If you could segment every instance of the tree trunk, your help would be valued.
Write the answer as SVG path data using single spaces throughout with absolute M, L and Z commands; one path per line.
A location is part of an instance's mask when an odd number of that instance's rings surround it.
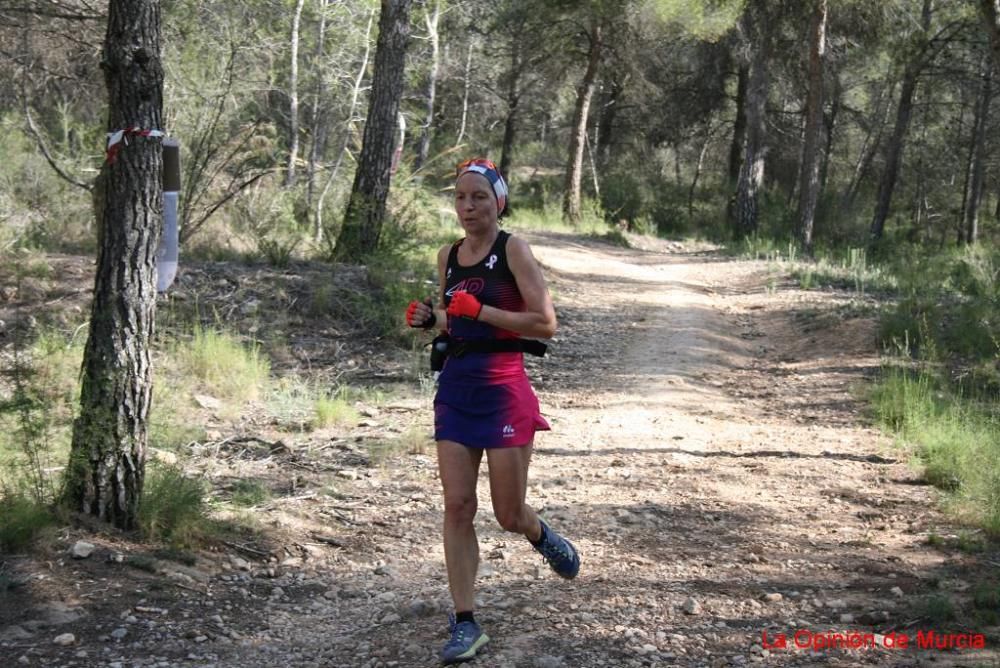
M 880 241 L 883 235 L 885 223 L 889 213 L 893 193 L 901 165 L 905 139 L 913 109 L 913 99 L 920 73 L 924 65 L 925 55 L 923 49 L 905 65 L 895 124 L 887 151 L 886 162 L 880 184 L 876 207 L 870 230 L 870 243 L 874 244 Z M 924 0 L 922 16 L 922 29 L 925 36 L 930 29 L 931 9 L 932 0 Z
M 504 124 L 504 131 L 498 168 L 502 176 L 510 183 L 510 173 L 517 129 L 518 111 L 520 100 L 520 78 L 523 68 L 520 59 L 520 49 L 517 43 L 512 43 L 511 48 L 511 66 L 507 94 L 507 112 Z
M 297 0 L 293 18 L 290 42 L 289 107 L 289 154 L 286 175 L 285 186 L 290 187 L 294 185 L 296 180 L 296 164 L 298 159 L 299 143 L 299 125 L 298 68 L 299 32 L 304 0 Z
M 825 50 L 825 37 L 827 14 L 827 0 L 816 0 L 813 11 L 809 63 L 809 89 L 806 107 L 806 120 L 800 176 L 798 211 L 799 239 L 805 252 L 811 255 L 813 244 L 813 231 L 820 186 L 820 162 L 819 149 L 823 127 L 823 78 Z
M 597 161 L 599 166 L 603 167 L 610 161 L 611 149 L 615 119 L 624 87 L 622 83 L 617 76 L 613 76 L 610 83 L 610 89 L 605 102 L 601 107 L 598 123 L 598 138 L 596 144 Z
M 983 67 L 982 82 L 976 107 L 970 150 L 964 213 L 965 242 L 971 244 L 977 243 L 979 230 L 978 221 L 983 192 L 983 187 L 986 141 L 986 127 L 988 120 L 991 95 L 992 69 L 990 62 L 984 62 Z
M 433 11 L 425 16 L 425 21 L 431 46 L 431 64 L 428 77 L 426 96 L 426 112 L 425 121 L 423 125 L 419 147 L 415 165 L 415 169 L 420 169 L 428 159 L 430 148 L 435 106 L 435 99 L 440 57 L 439 52 L 439 35 L 438 26 L 440 15 L 440 0 L 434 0 Z
M 710 121 L 705 120 L 705 132 L 704 137 L 697 162 L 694 175 L 688 193 L 688 215 L 689 219 L 693 218 L 694 201 L 698 182 L 703 169 L 704 161 L 710 142 L 712 133 Z
M 732 138 L 730 149 L 728 167 L 729 187 L 734 190 L 738 182 L 744 155 L 744 144 L 746 136 L 746 99 L 749 76 L 749 63 L 741 62 L 738 68 L 737 80 L 736 107 Z
M 843 195 L 841 202 L 841 209 L 846 211 L 853 207 L 854 202 L 881 144 L 883 133 L 887 123 L 893 95 L 894 84 L 890 84 L 888 78 L 876 106 L 876 120 L 867 133 L 850 181 Z
M 746 136 L 745 153 L 739 174 L 736 193 L 734 199 L 735 209 L 732 213 L 733 229 L 736 239 L 755 234 L 758 228 L 758 198 L 764 179 L 765 160 L 767 152 L 766 137 L 766 107 L 769 85 L 769 74 L 767 69 L 770 37 L 767 33 L 773 29 L 760 7 L 752 6 L 746 10 L 750 57 L 745 109 L 746 113 Z
M 1000 0 L 979 0 L 980 9 L 990 37 L 994 59 L 994 64 L 1000 71 Z
M 590 141 L 589 134 L 585 133 L 586 145 L 585 147 L 588 155 L 591 169 L 592 181 L 594 191 L 594 195 L 597 200 L 600 200 L 600 186 L 597 163 L 594 154 L 593 145 L 597 143 L 597 138 L 592 142 Z M 595 127 L 595 132 L 598 130 Z
M 349 202 L 345 214 L 343 227 L 336 245 L 335 258 L 342 261 L 359 261 L 376 250 L 381 235 L 390 183 L 390 173 L 395 145 L 395 133 L 400 100 L 402 92 L 406 50 L 409 39 L 409 13 L 412 0 L 382 0 L 375 60 L 375 69 L 362 147 Z
M 583 162 L 589 107 L 596 85 L 597 74 L 602 54 L 603 42 L 602 26 L 599 20 L 595 18 L 592 23 L 589 39 L 588 63 L 581 83 L 577 90 L 577 96 L 570 136 L 570 144 L 564 184 L 563 219 L 571 225 L 578 225 L 582 219 L 581 206 L 581 189 Z
M 463 98 L 461 119 L 459 131 L 455 141 L 455 147 L 459 146 L 464 138 L 467 122 L 469 97 L 471 86 L 471 66 L 473 51 L 473 46 L 471 40 L 467 50 L 466 64 L 464 69 L 463 84 Z
M 317 200 L 316 211 L 316 227 L 324 229 L 323 218 L 324 203 L 328 193 L 338 174 L 351 137 L 354 123 L 354 115 L 356 110 L 365 72 L 367 71 L 371 48 L 370 36 L 376 9 L 372 9 L 367 23 L 364 54 L 353 84 L 350 103 L 344 124 L 343 134 L 339 150 L 334 164 L 330 171 L 322 192 Z
M 133 135 L 101 171 L 103 201 L 98 201 L 99 246 L 89 333 L 83 357 L 80 414 L 74 423 L 71 449 L 63 498 L 71 507 L 124 529 L 135 528 L 143 483 L 152 378 L 149 348 L 155 321 L 155 258 L 162 215 L 162 152 L 158 139 Z M 108 130 L 112 133 L 127 128 L 162 129 L 163 71 L 161 60 L 161 17 L 159 0 L 110 0 L 102 64 L 109 96 Z
M 820 193 L 824 193 L 829 179 L 831 157 L 833 154 L 836 126 L 843 100 L 843 90 L 839 73 L 834 71 L 832 98 L 830 102 L 830 110 L 828 114 L 824 114 L 824 121 L 826 137 L 826 145 L 822 155 L 820 175 Z
M 325 150 L 328 132 L 328 115 L 326 111 L 326 96 L 327 86 L 326 81 L 325 44 L 327 11 L 329 0 L 319 0 L 319 7 L 320 19 L 317 38 L 315 65 L 317 69 L 315 98 L 312 109 L 311 121 L 313 140 L 311 146 L 307 170 L 306 211 L 311 211 L 316 185 L 316 170 L 321 157 Z M 314 221 L 314 239 L 317 244 L 322 240 L 322 226 L 318 221 Z

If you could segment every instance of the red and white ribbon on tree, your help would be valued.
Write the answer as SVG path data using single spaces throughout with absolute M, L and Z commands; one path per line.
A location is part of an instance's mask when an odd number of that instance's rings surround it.
M 106 153 L 106 160 L 108 164 L 114 164 L 118 153 L 121 149 L 123 145 L 127 146 L 129 137 L 150 137 L 161 138 L 166 134 L 162 131 L 158 130 L 147 130 L 136 127 L 132 127 L 108 133 L 108 143 Z

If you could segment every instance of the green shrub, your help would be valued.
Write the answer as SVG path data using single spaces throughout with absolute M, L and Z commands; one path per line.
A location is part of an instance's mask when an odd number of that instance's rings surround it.
M 204 391 L 220 399 L 239 402 L 259 398 L 268 387 L 270 375 L 270 364 L 256 344 L 245 346 L 229 333 L 205 328 L 197 324 L 190 340 L 174 342 L 169 353 L 178 366 L 179 380 L 193 380 Z
M 42 531 L 55 523 L 55 517 L 49 507 L 40 503 L 30 495 L 15 490 L 5 489 L 0 491 L 0 552 L 17 552 L 27 548 Z
M 951 393 L 947 385 L 928 370 L 908 369 L 890 365 L 872 391 L 872 403 L 878 421 L 914 451 L 923 467 L 926 480 L 949 493 L 957 510 L 994 533 L 1000 534 L 1000 420 L 989 408 L 993 402 L 985 402 L 984 408 L 965 397 Z
M 944 596 L 940 595 L 935 595 L 924 598 L 921 602 L 922 615 L 934 623 L 940 623 L 950 621 L 955 619 L 956 615 L 955 607 L 951 600 Z
M 314 419 L 313 426 L 317 428 L 348 425 L 357 422 L 359 415 L 358 411 L 352 406 L 339 393 L 332 396 L 323 396 L 316 398 L 313 404 Z
M 206 491 L 204 481 L 187 476 L 177 467 L 148 464 L 142 497 L 139 508 L 139 525 L 145 537 L 151 540 L 164 540 L 180 545 L 187 545 L 205 535 L 206 509 L 204 498 Z
M 257 480 L 246 479 L 242 479 L 235 482 L 231 489 L 231 498 L 233 503 L 240 506 L 251 507 L 261 505 L 271 499 L 271 492 L 264 484 Z
M 18 112 L 0 117 L 0 162 L 4 167 L 0 172 L 0 249 L 20 247 L 58 251 L 93 252 L 95 245 L 92 204 L 89 197 L 81 197 L 79 189 L 58 176 L 38 150 L 33 140 L 24 133 L 24 120 Z M 77 169 L 82 172 L 83 163 L 75 166 L 67 165 L 70 171 Z

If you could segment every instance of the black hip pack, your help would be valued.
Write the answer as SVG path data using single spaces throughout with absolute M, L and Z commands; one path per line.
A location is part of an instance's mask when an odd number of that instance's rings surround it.
M 512 339 L 458 340 L 452 338 L 447 334 L 441 334 L 434 339 L 431 344 L 430 363 L 431 371 L 439 371 L 443 369 L 445 358 L 451 356 L 459 358 L 470 353 L 522 352 L 539 357 L 544 356 L 547 350 L 547 344 L 537 340 L 516 338 Z

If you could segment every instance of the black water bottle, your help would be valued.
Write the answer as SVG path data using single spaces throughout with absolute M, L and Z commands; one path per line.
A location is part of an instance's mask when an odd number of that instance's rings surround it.
M 438 372 L 442 370 L 448 353 L 449 342 L 449 338 L 447 334 L 441 334 L 433 339 L 431 344 L 430 359 L 430 367 L 432 371 Z

